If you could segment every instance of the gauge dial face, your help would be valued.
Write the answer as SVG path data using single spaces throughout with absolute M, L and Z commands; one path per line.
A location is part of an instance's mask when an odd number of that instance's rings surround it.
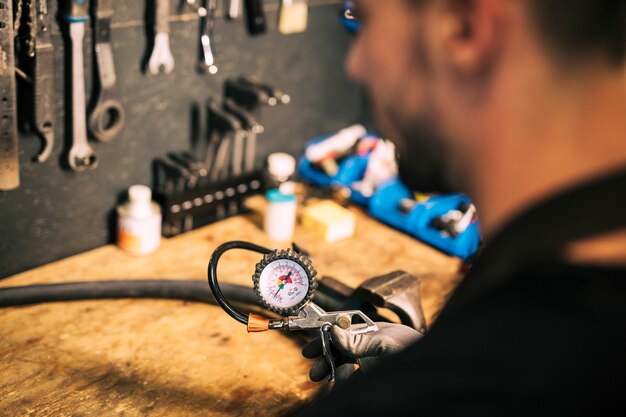
M 271 262 L 263 269 L 259 278 L 259 289 L 262 296 L 268 304 L 280 308 L 290 309 L 302 302 L 307 296 L 309 288 L 309 279 L 303 267 L 297 262 L 290 259 L 279 259 Z

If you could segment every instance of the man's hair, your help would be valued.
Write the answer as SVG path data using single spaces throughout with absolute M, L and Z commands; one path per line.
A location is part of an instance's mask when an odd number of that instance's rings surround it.
M 527 3 L 539 34 L 545 41 L 550 50 L 557 56 L 570 62 L 585 61 L 592 55 L 601 57 L 611 64 L 618 66 L 626 62 L 626 0 L 516 0 Z M 415 6 L 421 6 L 435 0 L 408 0 Z M 457 0 L 460 5 L 464 0 Z
M 529 3 L 530 10 L 540 34 L 553 52 L 571 62 L 587 59 L 592 54 L 603 58 L 613 65 L 622 65 L 626 60 L 626 0 L 522 0 Z

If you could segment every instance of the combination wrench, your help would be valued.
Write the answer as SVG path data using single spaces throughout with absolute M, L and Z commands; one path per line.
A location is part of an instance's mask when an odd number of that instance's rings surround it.
M 94 28 L 93 35 L 97 77 L 97 95 L 89 114 L 88 125 L 91 135 L 100 142 L 108 142 L 114 139 L 124 126 L 125 118 L 125 112 L 115 87 L 116 79 L 111 43 L 111 32 L 110 28 L 113 11 L 113 0 L 92 0 L 92 7 L 94 18 Z
M 36 160 L 41 163 L 46 161 L 51 155 L 54 145 L 54 131 L 56 116 L 54 99 L 55 93 L 54 50 L 50 34 L 50 27 L 48 21 L 48 11 L 47 0 L 36 0 L 36 7 L 37 33 L 36 37 L 32 79 L 33 83 L 33 126 L 43 141 L 44 145 Z
M 83 56 L 83 43 L 86 23 L 89 19 L 88 8 L 88 0 L 66 0 L 64 4 L 65 8 L 64 15 L 69 28 L 69 33 L 71 48 L 71 84 L 72 88 L 71 95 L 72 141 L 68 163 L 72 170 L 80 172 L 96 168 L 98 160 L 96 155 L 88 143 L 87 134 L 84 69 Z
M 169 34 L 170 30 L 169 25 L 169 0 L 155 0 L 156 11 L 155 22 L 155 33 L 154 46 L 148 62 L 148 70 L 153 75 L 158 75 L 162 67 L 166 75 L 173 71 L 175 64 L 173 56 L 170 49 Z

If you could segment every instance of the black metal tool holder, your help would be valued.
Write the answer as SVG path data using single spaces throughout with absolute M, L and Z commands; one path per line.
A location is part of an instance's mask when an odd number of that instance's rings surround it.
M 158 189 L 156 193 L 156 200 L 161 204 L 163 219 L 163 235 L 168 237 L 177 235 L 185 232 L 223 219 L 235 215 L 248 213 L 249 209 L 244 205 L 244 200 L 253 195 L 261 193 L 263 188 L 261 171 L 255 171 L 250 173 L 246 173 L 236 178 L 231 178 L 214 183 L 197 186 L 193 188 L 184 187 L 172 190 Z
M 262 193 L 264 189 L 264 179 L 263 170 L 254 170 L 254 157 L 256 146 L 256 134 L 264 131 L 254 115 L 258 115 L 262 105 L 272 107 L 278 104 L 287 104 L 290 98 L 282 92 L 255 79 L 241 77 L 227 80 L 224 87 L 225 99 L 222 105 L 212 99 L 208 99 L 205 107 L 208 113 L 209 130 L 208 134 L 207 155 L 203 158 L 192 156 L 189 152 L 171 153 L 154 161 L 156 199 L 161 204 L 163 216 L 163 236 L 174 236 L 232 216 L 249 212 L 244 203 L 245 199 L 253 195 Z M 244 152 L 237 147 L 237 134 L 248 133 Z M 230 144 L 219 151 L 226 140 Z

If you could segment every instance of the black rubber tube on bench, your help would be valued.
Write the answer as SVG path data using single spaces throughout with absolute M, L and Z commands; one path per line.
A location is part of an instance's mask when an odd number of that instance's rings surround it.
M 144 279 L 140 280 L 116 280 L 33 285 L 14 287 L 0 287 L 0 307 L 7 307 L 22 306 L 50 302 L 107 299 L 133 298 L 173 299 L 215 304 L 215 299 L 211 291 L 207 286 L 205 281 Z M 237 303 L 252 305 L 258 305 L 258 300 L 252 288 L 231 284 L 222 284 L 223 296 Z
M 231 317 L 243 324 L 248 325 L 248 316 L 240 311 L 227 301 L 227 299 L 232 297 L 226 297 L 218 283 L 217 274 L 217 267 L 219 259 L 225 252 L 234 249 L 243 249 L 264 254 L 272 253 L 272 250 L 252 243 L 241 241 L 230 241 L 219 246 L 212 254 L 208 267 L 208 281 L 216 301 Z

